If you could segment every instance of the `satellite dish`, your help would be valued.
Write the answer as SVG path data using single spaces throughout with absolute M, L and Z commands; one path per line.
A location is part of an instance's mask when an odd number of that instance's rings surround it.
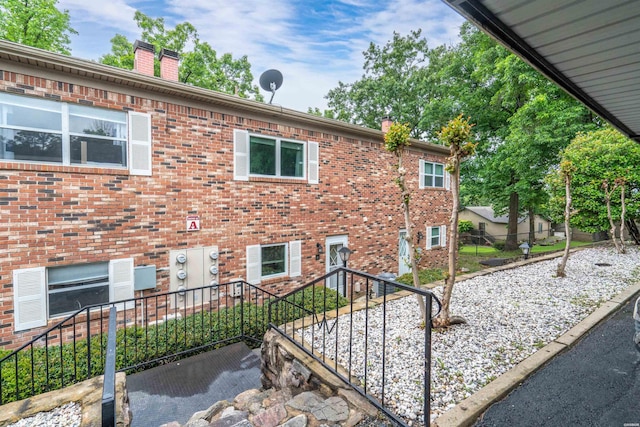
M 281 72 L 275 69 L 270 69 L 262 73 L 260 77 L 259 81 L 261 88 L 272 93 L 271 98 L 268 104 L 271 104 L 276 90 L 280 88 L 283 82 L 283 76 Z

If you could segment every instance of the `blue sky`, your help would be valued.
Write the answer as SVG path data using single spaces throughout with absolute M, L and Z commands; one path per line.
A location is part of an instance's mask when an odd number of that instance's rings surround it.
M 382 45 L 392 38 L 393 30 L 405 36 L 411 30 L 421 28 L 431 47 L 457 43 L 459 27 L 464 20 L 441 0 L 390 0 L 386 2 L 359 0 L 306 1 L 302 0 L 104 0 L 59 0 L 59 8 L 69 10 L 72 26 L 80 33 L 72 38 L 72 56 L 96 60 L 111 49 L 109 40 L 117 33 L 122 34 L 132 41 L 141 36 L 133 20 L 134 11 L 139 10 L 153 18 L 164 17 L 167 28 L 186 21 L 195 26 L 202 40 L 207 41 L 220 54 L 231 52 L 235 58 L 247 54 L 256 83 L 263 71 L 274 67 L 284 74 L 284 86 L 276 93 L 273 103 L 304 112 L 309 107 L 326 108 L 325 95 L 341 81 L 349 83 L 359 79 L 363 72 L 363 52 L 371 42 Z M 263 93 L 267 101 L 271 94 Z

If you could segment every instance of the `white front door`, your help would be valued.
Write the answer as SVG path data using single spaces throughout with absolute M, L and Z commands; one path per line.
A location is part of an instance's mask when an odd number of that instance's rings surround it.
M 348 244 L 348 236 L 331 236 L 326 239 L 326 272 L 329 273 L 334 270 L 343 266 L 343 263 L 338 252 L 342 247 L 346 247 Z M 326 281 L 326 286 L 337 291 L 343 296 L 345 291 L 344 287 L 343 277 L 341 274 L 337 276 L 333 276 Z
M 406 239 L 406 230 L 401 230 L 399 236 L 399 242 L 398 257 L 399 261 L 398 276 L 411 272 L 411 263 L 409 253 L 409 248 L 408 243 Z

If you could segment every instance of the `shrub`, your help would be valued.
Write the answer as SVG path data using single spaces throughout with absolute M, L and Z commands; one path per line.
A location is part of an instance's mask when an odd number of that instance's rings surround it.
M 500 241 L 495 241 L 492 246 L 496 249 L 500 251 L 503 251 L 505 247 L 506 243 L 506 241 L 498 240 Z
M 206 311 L 144 327 L 136 325 L 120 329 L 116 333 L 116 370 L 122 370 L 128 367 L 141 365 L 133 371 L 165 363 L 161 361 L 150 363 L 146 361 L 165 358 L 172 360 L 240 341 L 243 336 L 253 338 L 252 343 L 258 343 L 268 328 L 270 307 L 286 305 L 288 309 L 280 310 L 274 322 L 285 323 L 307 315 L 314 311 L 332 310 L 348 304 L 348 300 L 331 289 L 318 285 L 299 292 L 278 303 L 270 302 L 260 305 L 247 302 L 213 311 Z M 28 348 L 12 356 L 2 363 L 0 374 L 2 404 L 22 399 L 51 390 L 55 390 L 103 374 L 108 336 L 104 334 L 56 346 Z M 9 351 L 0 350 L 0 360 L 13 353 Z M 92 352 L 88 358 L 88 347 Z
M 459 220 L 458 225 L 458 232 L 461 233 L 466 233 L 471 231 L 474 227 L 472 222 L 468 220 Z

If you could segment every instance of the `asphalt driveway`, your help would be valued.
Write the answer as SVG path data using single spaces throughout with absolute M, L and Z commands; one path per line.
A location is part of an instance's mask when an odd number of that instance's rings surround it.
M 556 357 L 513 391 L 503 400 L 491 406 L 475 425 L 479 427 L 498 426 L 619 426 L 623 427 L 640 426 L 640 355 L 636 350 L 632 340 L 634 329 L 632 315 L 635 296 L 610 318 L 589 332 L 583 339 L 570 349 Z

